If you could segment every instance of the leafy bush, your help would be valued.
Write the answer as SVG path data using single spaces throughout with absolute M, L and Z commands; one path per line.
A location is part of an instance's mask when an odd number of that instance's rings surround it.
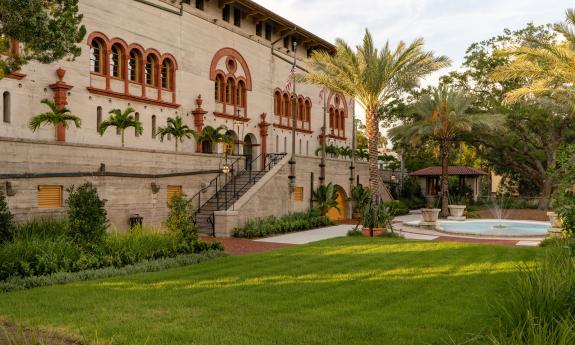
M 104 239 L 108 225 L 107 213 L 105 209 L 105 200 L 100 199 L 94 186 L 88 182 L 79 187 L 71 186 L 68 190 L 69 196 L 66 202 L 68 209 L 69 232 L 72 237 L 79 244 L 83 245 L 100 243 Z
M 351 194 L 352 194 L 352 198 L 354 210 L 352 211 L 359 213 L 360 213 L 362 208 L 368 203 L 371 198 L 372 194 L 369 188 L 367 188 L 360 184 L 358 184 L 358 185 L 354 187 Z
M 337 200 L 338 196 L 335 185 L 328 183 L 330 184 L 320 186 L 313 192 L 313 196 L 314 200 L 317 204 L 317 208 L 321 214 L 325 216 L 331 208 L 334 208 L 338 206 Z
M 191 202 L 187 199 L 185 194 L 179 193 L 172 197 L 168 205 L 170 210 L 168 218 L 165 223 L 168 230 L 172 233 L 183 239 L 185 242 L 190 243 L 197 241 L 197 228 L 194 222 Z
M 392 229 L 391 222 L 394 216 L 395 211 L 392 204 L 386 203 L 379 203 L 373 200 L 369 200 L 371 201 L 362 209 L 361 218 L 361 223 L 364 229 L 370 229 L 370 236 L 374 236 L 372 230 L 375 228 L 379 228 Z
M 333 223 L 326 217 L 321 215 L 321 211 L 315 210 L 315 209 L 305 213 L 294 213 L 281 217 L 272 216 L 264 218 L 250 220 L 241 228 L 234 229 L 234 237 L 247 238 L 254 238 L 263 237 L 275 234 L 293 232 L 305 230 L 332 225 Z
M 396 216 L 405 215 L 409 214 L 410 210 L 408 206 L 401 200 L 393 200 L 395 201 L 391 201 L 385 202 L 386 206 L 391 207 L 393 211 L 393 215 Z
M 4 194 L 0 190 L 0 244 L 7 241 L 11 240 L 14 227 L 13 216 L 9 210 Z

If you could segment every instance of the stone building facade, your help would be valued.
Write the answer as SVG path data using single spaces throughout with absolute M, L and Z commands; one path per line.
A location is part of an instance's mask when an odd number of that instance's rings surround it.
M 198 131 L 207 126 L 226 126 L 235 138 L 234 154 L 261 167 L 266 153 L 291 152 L 292 142 L 291 120 L 292 108 L 295 103 L 297 123 L 295 153 L 309 164 L 320 164 L 315 151 L 320 147 L 325 103 L 328 141 L 339 146 L 351 146 L 352 117 L 348 110 L 348 100 L 331 92 L 321 93 L 317 86 L 296 84 L 296 97 L 286 87 L 295 58 L 298 73 L 305 72 L 305 59 L 315 50 L 335 51 L 331 44 L 252 1 L 196 0 L 188 1 L 162 0 L 80 0 L 80 8 L 88 34 L 82 44 L 82 55 L 73 61 L 61 61 L 48 65 L 32 63 L 0 82 L 2 119 L 0 123 L 0 184 L 8 196 L 9 205 L 19 219 L 40 215 L 50 215 L 64 212 L 62 207 L 45 207 L 63 201 L 68 185 L 91 181 L 107 201 L 112 226 L 124 229 L 131 214 L 140 214 L 148 225 L 159 226 L 167 213 L 166 204 L 170 191 L 179 188 L 188 195 L 195 194 L 220 171 L 224 160 L 222 149 L 188 140 L 180 144 L 179 154 L 174 152 L 174 138 L 160 139 L 155 133 L 171 117 L 181 116 L 190 127 Z M 65 106 L 82 119 L 81 128 L 60 128 L 44 127 L 34 133 L 27 127 L 31 117 L 47 110 L 40 101 L 45 98 L 54 100 L 59 107 Z M 144 128 L 142 135 L 129 128 L 125 136 L 125 147 L 121 147 L 120 135 L 112 128 L 101 136 L 97 131 L 99 124 L 107 118 L 110 110 L 133 107 Z M 60 199 L 49 193 L 51 186 L 62 187 Z M 330 181 L 330 169 L 328 164 L 326 180 Z

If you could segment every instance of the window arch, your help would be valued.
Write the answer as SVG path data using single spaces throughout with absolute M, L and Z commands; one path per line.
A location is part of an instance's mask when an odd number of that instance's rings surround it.
M 92 73 L 101 74 L 101 75 L 105 74 L 104 67 L 104 61 L 106 46 L 100 38 L 94 38 L 90 43 L 90 49 L 89 53 L 90 59 L 90 70 Z
M 224 102 L 224 80 L 223 76 L 220 74 L 216 77 L 215 82 L 215 98 L 216 102 Z
M 276 90 L 274 94 L 274 114 L 277 115 L 281 115 L 281 111 L 282 103 L 281 94 L 280 92 Z
M 172 91 L 173 89 L 174 83 L 174 66 L 171 60 L 167 59 L 165 59 L 162 63 L 161 74 L 161 78 L 162 88 Z
M 158 86 L 157 73 L 158 64 L 158 60 L 156 56 L 155 56 L 151 54 L 146 57 L 145 76 L 146 84 L 150 86 L 154 86 L 154 87 Z
M 333 108 L 330 108 L 329 111 L 329 127 L 333 129 L 335 124 L 334 121 L 334 112 Z
M 289 117 L 290 113 L 291 113 L 290 110 L 291 109 L 290 104 L 290 98 L 288 94 L 286 93 L 284 93 L 282 99 L 283 97 L 282 108 L 282 115 L 288 117 Z
M 284 137 L 284 152 L 288 153 L 287 152 L 287 137 Z
M 245 96 L 246 98 L 246 89 L 244 81 L 240 80 L 238 83 L 237 88 L 237 100 L 236 102 L 239 107 L 246 107 L 246 101 Z
M 9 92 L 5 91 L 2 98 L 3 100 L 3 122 L 6 123 L 10 123 L 11 121 L 11 96 Z
M 275 149 L 276 153 L 280 153 L 279 140 L 279 135 L 276 135 L 275 145 Z
M 98 130 L 102 122 L 102 117 L 103 115 L 102 108 L 103 107 L 99 106 L 97 108 L 97 113 L 96 126 L 97 130 Z
M 156 139 L 157 135 L 157 120 L 156 115 L 152 115 L 152 139 Z
M 304 102 L 303 98 L 298 98 L 298 101 L 297 106 L 298 104 L 297 113 L 297 120 L 300 121 L 304 121 L 305 111 Z
M 308 99 L 306 99 L 305 104 L 305 112 L 304 121 L 306 122 L 311 123 L 311 109 L 312 105 L 310 100 Z
M 110 70 L 110 76 L 116 78 L 123 79 L 124 57 L 124 52 L 122 47 L 118 44 L 114 44 L 111 49 L 109 58 Z
M 225 102 L 228 104 L 233 105 L 234 103 L 235 80 L 231 77 L 229 77 L 226 82 L 226 85 L 225 90 L 226 88 L 225 97 Z
M 131 82 L 141 83 L 142 79 L 141 77 L 142 73 L 142 55 L 137 49 L 131 49 L 128 64 L 128 77 Z

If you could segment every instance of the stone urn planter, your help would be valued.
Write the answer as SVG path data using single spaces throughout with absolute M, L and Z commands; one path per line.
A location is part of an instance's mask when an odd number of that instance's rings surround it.
M 561 226 L 561 220 L 559 216 L 554 212 L 547 212 L 547 215 L 549 219 L 551 224 L 551 228 L 549 230 L 549 236 L 552 237 L 562 237 L 563 235 L 562 229 Z
M 439 214 L 441 211 L 441 209 L 433 209 L 429 208 L 427 209 L 421 209 L 422 219 L 422 220 L 419 225 L 424 228 L 435 230 L 437 226 L 437 222 Z
M 448 205 L 450 215 L 447 220 L 463 221 L 467 218 L 464 216 L 464 212 L 466 208 L 466 205 Z

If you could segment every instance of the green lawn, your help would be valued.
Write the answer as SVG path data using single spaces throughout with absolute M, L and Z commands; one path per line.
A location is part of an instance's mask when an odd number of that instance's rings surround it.
M 229 257 L 193 266 L 152 273 L 36 289 L 0 295 L 0 317 L 35 326 L 39 325 L 63 329 L 72 334 L 98 334 L 105 338 L 115 337 L 116 344 L 146 344 L 279 344 L 442 344 L 450 338 L 462 340 L 473 334 L 479 333 L 494 322 L 495 316 L 490 306 L 498 294 L 505 291 L 507 281 L 516 273 L 518 263 L 534 260 L 539 249 L 428 242 L 414 242 L 361 238 L 341 238 L 304 246 L 294 247 L 269 253 L 240 257 Z

